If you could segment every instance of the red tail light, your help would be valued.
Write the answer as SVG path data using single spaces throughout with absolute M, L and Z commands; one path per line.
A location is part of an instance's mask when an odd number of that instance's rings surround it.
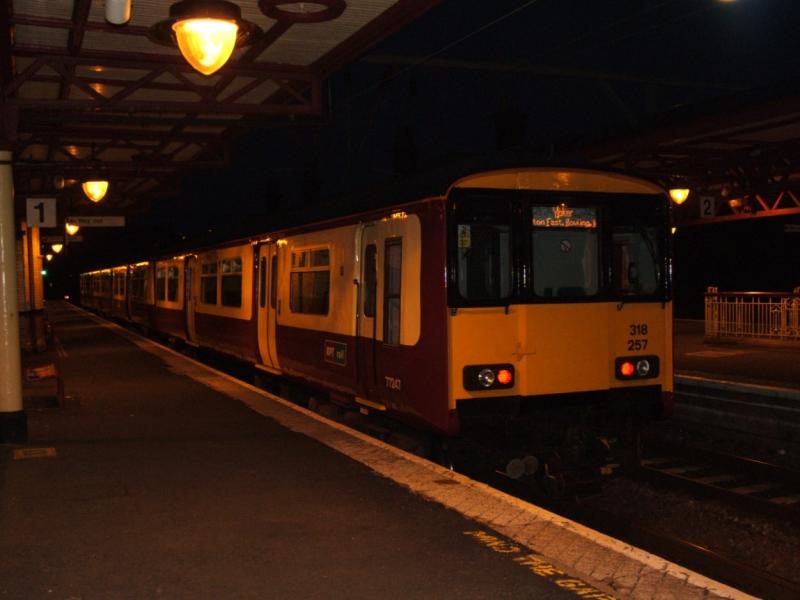
M 500 369 L 497 373 L 497 382 L 503 385 L 509 385 L 513 380 L 513 373 L 508 369 Z
M 629 361 L 624 361 L 619 366 L 619 374 L 623 377 L 632 377 L 635 372 L 635 365 Z

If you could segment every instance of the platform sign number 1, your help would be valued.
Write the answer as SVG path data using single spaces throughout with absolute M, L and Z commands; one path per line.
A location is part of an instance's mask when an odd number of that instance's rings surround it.
M 26 222 L 29 227 L 52 228 L 56 227 L 56 198 L 27 198 L 26 209 Z

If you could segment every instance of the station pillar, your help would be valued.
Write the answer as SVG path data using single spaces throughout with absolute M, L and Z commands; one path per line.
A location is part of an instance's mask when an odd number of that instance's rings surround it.
M 0 443 L 10 443 L 25 442 L 27 438 L 27 419 L 23 409 L 21 367 L 20 328 L 18 307 L 16 243 L 14 212 L 14 198 L 12 160 L 12 152 L 0 147 Z

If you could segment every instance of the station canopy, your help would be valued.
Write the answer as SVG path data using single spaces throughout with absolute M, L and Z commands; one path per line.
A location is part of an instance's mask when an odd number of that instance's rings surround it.
M 177 195 L 181 175 L 191 170 L 230 167 L 233 141 L 255 128 L 294 126 L 320 119 L 326 112 L 325 80 L 354 62 L 388 61 L 392 65 L 421 62 L 413 56 L 365 56 L 377 43 L 422 17 L 442 0 L 237 0 L 242 17 L 264 32 L 253 44 L 235 50 L 229 63 L 209 77 L 196 72 L 183 58 L 175 46 L 156 43 L 148 33 L 170 15 L 171 3 L 158 0 L 131 0 L 132 18 L 119 27 L 106 21 L 106 6 L 126 0 L 10 0 L 0 3 L 0 142 L 13 149 L 16 196 L 53 195 L 72 205 L 84 201 L 78 182 L 98 175 L 113 181 L 106 203 L 120 212 L 144 211 L 153 197 Z M 674 181 L 695 191 L 691 199 L 676 210 L 677 220 L 688 223 L 800 213 L 800 83 L 795 80 L 768 90 L 734 85 L 720 101 L 694 103 L 688 93 L 681 108 L 634 121 L 634 127 L 609 131 L 606 138 L 558 144 L 564 156 L 636 172 L 668 185 Z M 664 85 L 686 91 L 687 82 L 611 73 L 609 69 L 583 70 L 451 60 L 425 61 L 425 67 L 460 72 L 510 72 L 540 78 L 542 95 L 558 89 L 559 78 L 602 85 L 625 115 L 633 112 L 614 85 L 650 87 Z M 597 38 L 596 42 L 614 48 L 616 38 Z M 466 12 L 466 6 L 451 0 L 452 11 Z M 709 82 L 690 82 L 689 87 L 708 88 Z M 189 3 L 207 3 L 215 0 L 185 0 Z M 578 103 L 581 93 L 570 97 Z
M 0 141 L 13 149 L 16 198 L 37 194 L 80 193 L 77 183 L 88 178 L 107 178 L 114 182 L 108 197 L 110 205 L 123 210 L 136 210 L 141 199 L 175 193 L 180 174 L 190 169 L 228 167 L 232 140 L 251 128 L 315 118 L 323 112 L 325 79 L 360 56 L 371 47 L 437 5 L 439 0 L 314 0 L 305 3 L 276 0 L 237 0 L 243 18 L 259 27 L 263 34 L 251 45 L 235 49 L 230 61 L 219 71 L 207 77 L 191 68 L 175 46 L 158 44 L 147 35 L 153 25 L 169 18 L 170 3 L 159 0 L 132 0 L 132 16 L 125 25 L 113 25 L 106 20 L 106 2 L 99 0 L 8 0 L 0 8 Z

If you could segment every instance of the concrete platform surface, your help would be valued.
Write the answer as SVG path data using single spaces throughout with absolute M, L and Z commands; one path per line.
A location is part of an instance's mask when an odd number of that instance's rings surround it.
M 29 411 L 30 442 L 24 447 L 3 447 L 0 452 L 0 598 L 85 600 L 100 598 L 749 598 L 740 592 L 336 424 L 62 303 L 47 308 L 62 346 L 60 366 L 68 394 L 64 408 L 39 407 Z
M 702 379 L 735 384 L 740 391 L 769 394 L 772 387 L 778 395 L 800 399 L 800 344 L 762 342 L 758 343 L 744 339 L 725 339 L 713 341 L 704 340 L 704 321 L 676 320 L 674 330 L 674 351 L 676 382 L 680 383 L 684 378 L 687 383 L 696 384 Z

